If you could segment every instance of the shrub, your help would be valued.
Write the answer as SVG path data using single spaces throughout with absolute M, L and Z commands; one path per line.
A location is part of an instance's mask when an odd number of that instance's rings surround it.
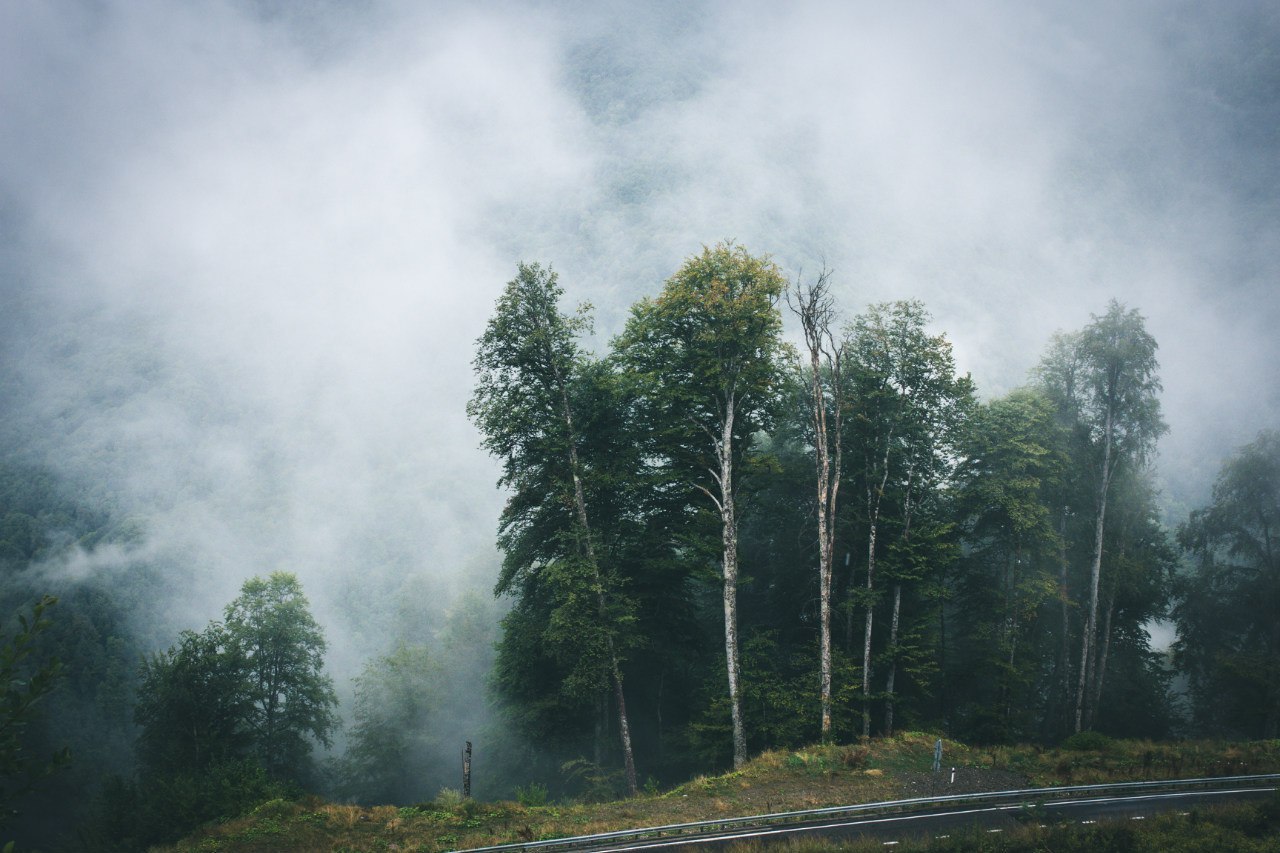
M 516 786 L 515 791 L 517 801 L 522 805 L 528 807 L 545 806 L 548 800 L 548 790 L 546 786 L 536 782 L 532 782 L 526 786 Z
M 1113 746 L 1114 742 L 1112 738 L 1091 729 L 1073 734 L 1063 741 L 1061 748 L 1072 751 L 1091 751 L 1106 752 Z

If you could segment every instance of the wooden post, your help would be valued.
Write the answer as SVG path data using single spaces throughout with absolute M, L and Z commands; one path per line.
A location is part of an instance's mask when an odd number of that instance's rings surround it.
M 472 743 L 467 740 L 463 754 L 463 775 L 462 794 L 464 799 L 469 799 L 471 795 L 471 775 L 472 753 Z

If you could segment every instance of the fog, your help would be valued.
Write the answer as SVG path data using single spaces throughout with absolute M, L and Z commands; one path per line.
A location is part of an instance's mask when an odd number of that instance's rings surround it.
M 447 605 L 460 591 L 493 586 L 498 470 L 465 417 L 474 343 L 518 260 L 552 262 L 572 300 L 596 305 L 598 347 L 619 331 L 632 302 L 653 292 L 700 245 L 732 237 L 796 275 L 828 265 L 850 316 L 873 300 L 923 298 L 986 397 L 1020 385 L 1054 330 L 1080 328 L 1113 297 L 1140 309 L 1159 343 L 1168 433 L 1158 462 L 1171 505 L 1201 501 L 1223 456 L 1279 419 L 1280 275 L 1280 11 L 1270 4 L 1070 3 L 741 4 L 159 2 L 6 3 L 0 11 L 0 294 L 2 441 L 18 457 L 50 467 L 146 531 L 140 547 L 175 566 L 169 633 L 215 618 L 246 577 L 282 568 L 298 573 L 331 640 L 330 666 L 342 677 Z M 109 572 L 126 560 L 115 548 L 49 571 Z

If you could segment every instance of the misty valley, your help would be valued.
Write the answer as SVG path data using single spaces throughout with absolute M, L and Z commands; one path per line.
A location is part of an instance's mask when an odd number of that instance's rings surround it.
M 364 518 L 367 576 L 339 589 L 340 611 L 313 606 L 303 565 L 250 565 L 223 600 L 202 602 L 202 619 L 171 610 L 189 576 L 182 551 L 152 547 L 157 520 L 122 510 L 109 487 L 68 477 L 18 443 L 0 455 L 0 558 L 5 702 L 0 707 L 3 831 L 24 849 L 142 850 L 279 802 L 450 809 L 464 800 L 461 749 L 475 746 L 467 797 L 533 806 L 635 799 L 784 750 L 838 750 L 851 763 L 899 737 L 988 748 L 1192 739 L 1276 740 L 1280 729 L 1280 431 L 1266 430 L 1241 447 L 1220 447 L 1209 501 L 1178 508 L 1162 492 L 1154 460 L 1165 425 L 1157 343 L 1137 305 L 1100 304 L 1086 325 L 1054 334 L 1018 389 L 990 396 L 957 369 L 952 343 L 920 300 L 881 301 L 855 310 L 837 301 L 837 272 L 787 274 L 769 257 L 725 241 L 690 255 L 658 291 L 635 302 L 612 340 L 595 339 L 591 305 L 569 305 L 555 270 L 521 262 L 474 343 L 469 417 L 477 440 L 500 466 L 496 560 L 476 562 L 453 588 L 432 587 L 381 542 L 398 518 Z

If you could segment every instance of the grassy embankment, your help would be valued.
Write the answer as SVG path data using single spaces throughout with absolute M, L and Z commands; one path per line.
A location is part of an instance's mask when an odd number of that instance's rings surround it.
M 530 806 L 507 802 L 424 803 L 406 807 L 382 806 L 368 808 L 324 803 L 315 799 L 269 802 L 243 817 L 199 831 L 168 850 L 237 853 L 257 851 L 437 851 L 734 816 L 970 791 L 1208 775 L 1280 772 L 1280 740 L 1233 744 L 1205 742 L 1162 743 L 1098 740 L 1096 749 L 1043 749 L 1029 746 L 974 748 L 946 740 L 943 765 L 958 767 L 955 786 L 949 783 L 950 772 L 931 774 L 934 735 L 910 733 L 860 746 L 832 746 L 763 753 L 742 770 L 712 777 L 702 777 L 668 791 L 615 802 Z

